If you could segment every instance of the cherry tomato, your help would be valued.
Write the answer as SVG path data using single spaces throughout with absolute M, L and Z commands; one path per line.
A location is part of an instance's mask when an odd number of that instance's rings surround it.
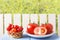
M 21 28 L 20 26 L 18 29 L 17 27 L 17 32 L 19 32 L 23 30 L 22 26 Z
M 13 27 L 10 31 L 10 33 L 14 32 L 14 34 L 17 30 L 14 28 Z
M 10 23 L 8 27 L 7 26 L 7 31 L 10 31 L 13 27 L 12 23 L 11 25 Z
M 17 29 L 20 27 L 17 25 L 16 24 L 14 28 Z
M 12 29 L 8 27 L 7 30 L 8 31 L 10 31 Z

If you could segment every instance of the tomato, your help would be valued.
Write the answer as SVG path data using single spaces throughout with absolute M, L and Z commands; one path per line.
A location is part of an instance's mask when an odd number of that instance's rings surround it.
M 17 30 L 14 28 L 13 27 L 10 31 L 10 33 L 14 32 L 14 34 Z
M 47 33 L 47 29 L 44 27 L 36 27 L 34 30 L 34 34 L 37 35 L 45 35 Z
M 14 28 L 17 29 L 20 27 L 17 25 L 16 24 Z
M 27 32 L 31 34 L 34 34 L 34 28 L 38 27 L 38 24 L 34 23 L 29 23 L 31 24 L 28 24 L 27 28 Z
M 7 26 L 7 31 L 14 32 L 19 32 L 23 30 L 23 28 L 22 27 L 17 25 L 9 24 L 8 28 Z
M 47 26 L 46 27 L 48 31 L 47 34 L 49 34 L 53 32 L 53 25 L 49 23 L 45 25 Z
M 45 24 L 42 24 L 41 27 L 45 27 L 48 31 L 47 30 L 47 34 L 49 34 L 53 32 L 53 25 L 49 23 Z
M 15 26 L 13 24 L 9 24 L 9 26 L 7 27 L 13 28 Z
M 11 25 L 10 23 L 8 27 L 7 26 L 7 31 L 10 31 L 13 27 L 12 23 Z
M 14 25 L 13 24 L 9 24 L 10 27 Z
M 8 27 L 7 30 L 8 31 L 10 31 L 12 29 Z
M 17 32 L 19 32 L 23 30 L 22 26 L 21 28 L 20 26 L 18 29 L 17 27 Z

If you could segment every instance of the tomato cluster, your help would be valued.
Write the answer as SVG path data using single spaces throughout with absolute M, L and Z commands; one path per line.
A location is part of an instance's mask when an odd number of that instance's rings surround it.
M 28 33 L 33 34 L 40 35 L 44 35 L 49 34 L 53 32 L 53 25 L 49 23 L 45 24 L 41 24 L 40 27 L 38 24 L 34 23 L 30 23 L 29 25 L 28 23 L 27 31 Z
M 23 28 L 22 27 L 17 25 L 9 24 L 8 28 L 7 26 L 7 31 L 12 33 L 13 32 L 19 32 L 23 30 Z

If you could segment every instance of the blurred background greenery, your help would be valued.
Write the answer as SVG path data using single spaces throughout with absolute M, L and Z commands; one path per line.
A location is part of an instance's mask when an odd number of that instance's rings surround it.
M 59 14 L 60 12 L 60 0 L 0 0 L 0 13 L 54 13 Z

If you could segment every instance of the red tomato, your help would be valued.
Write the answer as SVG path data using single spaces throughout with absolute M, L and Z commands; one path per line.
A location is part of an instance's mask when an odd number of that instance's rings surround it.
M 21 28 L 20 26 L 18 29 L 17 27 L 17 32 L 19 32 L 23 30 L 22 26 Z
M 47 29 L 44 27 L 36 27 L 34 30 L 34 34 L 39 35 L 45 35 L 47 33 Z
M 10 33 L 14 32 L 14 33 L 18 31 L 14 28 L 13 27 L 10 31 Z
M 11 25 L 10 23 L 8 27 L 7 26 L 7 31 L 10 31 L 13 27 L 12 23 Z
M 8 27 L 7 30 L 8 31 L 10 31 L 12 29 Z
M 27 28 L 27 32 L 31 34 L 34 34 L 34 28 L 38 27 L 38 24 L 34 23 L 29 23 L 31 24 L 28 24 Z
M 19 32 L 23 30 L 23 28 L 21 26 L 9 24 L 8 29 L 7 27 L 7 31 L 10 31 L 11 33 L 14 32 Z
M 14 28 L 17 29 L 20 27 L 17 25 L 16 24 Z
M 47 34 L 49 34 L 53 32 L 53 25 L 49 23 L 45 25 L 47 26 L 46 27 L 48 31 Z
M 47 30 L 47 34 L 49 34 L 53 32 L 53 25 L 49 23 L 45 24 L 42 24 L 41 27 L 45 27 L 48 31 Z

